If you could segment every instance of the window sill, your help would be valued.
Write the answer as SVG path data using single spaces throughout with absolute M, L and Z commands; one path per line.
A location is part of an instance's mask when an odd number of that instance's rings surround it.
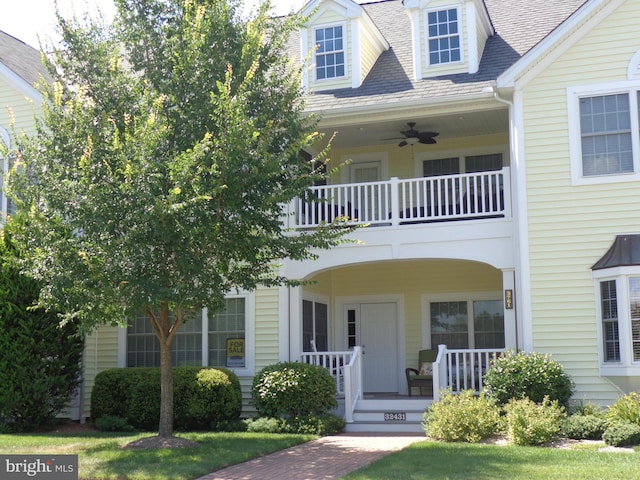
M 607 377 L 621 377 L 636 376 L 640 376 L 640 364 L 625 365 L 618 363 L 612 363 L 610 364 L 601 364 L 599 368 L 600 376 Z

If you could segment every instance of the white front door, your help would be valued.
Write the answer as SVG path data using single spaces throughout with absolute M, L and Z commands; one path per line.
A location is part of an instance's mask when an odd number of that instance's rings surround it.
M 398 380 L 397 339 L 397 303 L 364 303 L 359 305 L 359 337 L 363 352 L 363 386 L 364 392 L 398 392 L 399 385 Z

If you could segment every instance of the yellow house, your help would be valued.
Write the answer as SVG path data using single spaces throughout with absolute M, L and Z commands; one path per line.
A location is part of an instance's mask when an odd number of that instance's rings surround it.
M 322 364 L 336 377 L 341 410 L 349 430 L 420 430 L 421 414 L 441 388 L 482 388 L 482 375 L 493 357 L 508 348 L 549 353 L 562 364 L 576 383 L 575 399 L 610 405 L 622 393 L 640 388 L 640 195 L 640 60 L 640 6 L 636 0 L 387 0 L 357 3 L 351 0 L 310 0 L 302 10 L 311 20 L 290 43 L 290 56 L 307 63 L 303 80 L 309 111 L 321 114 L 321 130 L 334 138 L 331 153 L 332 166 L 346 164 L 324 185 L 315 185 L 313 195 L 287 206 L 286 228 L 309 229 L 342 215 L 363 226 L 351 235 L 358 241 L 320 252 L 317 261 L 283 263 L 282 275 L 312 281 L 303 287 L 260 289 L 228 297 L 225 311 L 210 318 L 206 308 L 175 337 L 174 363 L 230 367 L 240 376 L 245 401 L 244 414 L 251 415 L 250 386 L 254 375 L 267 365 L 288 359 Z M 160 360 L 154 337 L 143 321 L 133 320 L 129 329 L 100 328 L 87 340 L 80 417 L 90 416 L 89 403 L 94 376 L 106 368 L 156 365 Z M 419 350 L 437 349 L 432 390 L 407 387 L 406 368 L 420 369 Z M 11 86 L 1 83 L 0 95 Z

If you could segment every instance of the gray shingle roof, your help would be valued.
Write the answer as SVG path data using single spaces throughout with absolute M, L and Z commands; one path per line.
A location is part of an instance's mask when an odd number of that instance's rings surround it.
M 456 96 L 480 92 L 485 87 L 490 85 L 502 73 L 550 33 L 588 0 L 484 0 L 488 12 L 496 33 L 487 40 L 478 72 L 474 74 L 459 74 L 442 76 L 419 80 L 413 80 L 413 68 L 411 26 L 401 0 L 383 0 L 361 5 L 390 44 L 390 49 L 381 55 L 361 86 L 357 89 L 347 88 L 312 93 L 307 98 L 307 109 L 314 110 L 367 106 L 373 104 L 384 104 L 428 98 Z M 300 49 L 298 38 L 290 43 Z
M 0 31 L 0 63 L 7 67 L 28 84 L 32 86 L 39 81 L 41 76 L 47 76 L 41 61 L 41 56 L 39 51 L 12 36 Z

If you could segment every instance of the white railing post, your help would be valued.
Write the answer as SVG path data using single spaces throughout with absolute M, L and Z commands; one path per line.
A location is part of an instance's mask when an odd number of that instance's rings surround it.
M 362 397 L 362 372 L 361 349 L 359 346 L 355 346 L 352 353 L 350 362 L 345 367 L 345 421 L 351 424 L 354 420 L 353 414 L 357 401 Z
M 396 226 L 399 224 L 400 204 L 399 200 L 400 196 L 399 185 L 400 185 L 398 177 L 392 177 L 390 180 L 390 220 L 392 226 Z
M 440 390 L 447 387 L 446 380 L 447 376 L 446 367 L 445 354 L 446 356 L 446 345 L 438 345 L 438 352 L 436 360 L 433 364 L 433 398 L 434 402 L 440 400 Z

